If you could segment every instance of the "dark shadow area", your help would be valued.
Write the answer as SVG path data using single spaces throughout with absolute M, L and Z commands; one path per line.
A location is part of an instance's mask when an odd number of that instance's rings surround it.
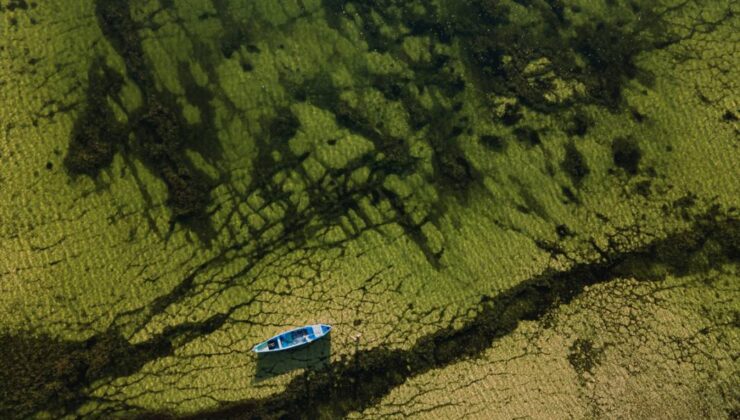
M 331 334 L 307 345 L 294 349 L 271 353 L 265 353 L 257 354 L 257 368 L 253 383 L 258 383 L 263 381 L 298 369 L 319 370 L 328 365 L 331 353 Z

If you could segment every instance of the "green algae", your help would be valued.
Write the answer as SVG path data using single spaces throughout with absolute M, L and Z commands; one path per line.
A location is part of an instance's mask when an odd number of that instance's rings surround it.
M 179 414 L 220 409 L 268 414 L 277 407 L 294 414 L 299 402 L 313 403 L 332 388 L 335 400 L 311 413 L 326 416 L 366 409 L 404 382 L 481 354 L 531 320 L 544 320 L 562 304 L 586 292 L 583 285 L 621 275 L 651 282 L 701 272 L 736 261 L 737 177 L 717 180 L 717 168 L 732 174 L 733 134 L 731 103 L 710 94 L 728 83 L 690 60 L 674 70 L 672 57 L 688 55 L 703 37 L 720 40 L 729 26 L 721 4 L 699 16 L 691 6 L 637 8 L 618 2 L 563 3 L 526 8 L 515 2 L 380 1 L 375 3 L 258 1 L 242 7 L 228 1 L 194 3 L 145 1 L 128 4 L 100 0 L 69 7 L 63 16 L 96 16 L 91 21 L 54 39 L 51 51 L 39 49 L 39 30 L 17 23 L 8 33 L 29 52 L 3 45 L 2 99 L 31 96 L 16 112 L 0 110 L 7 143 L 1 150 L 3 186 L 14 201 L 2 205 L 0 279 L 6 338 L 20 344 L 34 374 L 13 373 L 14 395 L 52 383 L 67 395 L 55 406 L 49 390 L 6 404 L 15 413 L 99 415 Z M 247 353 L 253 343 L 284 328 L 311 320 L 335 324 L 329 370 L 316 370 L 289 359 L 285 371 L 254 384 L 261 367 Z M 56 376 L 43 359 L 56 342 L 75 367 Z M 604 346 L 570 345 L 576 365 L 585 366 Z M 54 23 L 63 5 L 53 2 L 30 12 L 33 19 Z M 676 81 L 686 70 L 701 80 L 701 97 Z M 728 46 L 717 40 L 709 60 L 723 67 Z M 97 356 L 80 349 L 92 342 L 112 342 Z M 83 59 L 68 52 L 81 43 L 95 54 Z M 4 11 L 23 23 L 25 8 Z M 116 360 L 136 360 L 119 370 Z M 27 86 L 41 86 L 35 99 Z M 89 75 L 80 83 L 68 74 Z

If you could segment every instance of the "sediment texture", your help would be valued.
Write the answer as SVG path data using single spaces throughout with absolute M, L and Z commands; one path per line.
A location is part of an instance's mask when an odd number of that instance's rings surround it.
M 690 0 L 679 2 L 434 0 L 357 2 L 304 0 L 206 1 L 148 0 L 0 1 L 0 377 L 0 417 L 173 417 L 402 418 L 729 417 L 738 415 L 739 226 L 737 2 Z M 316 322 L 333 324 L 331 338 L 286 355 L 256 359 L 249 351 L 254 344 L 288 327 Z

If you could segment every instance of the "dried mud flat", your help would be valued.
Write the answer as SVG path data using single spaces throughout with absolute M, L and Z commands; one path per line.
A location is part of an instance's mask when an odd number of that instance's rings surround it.
M 740 254 L 737 52 L 739 4 L 734 1 L 553 1 L 437 0 L 353 2 L 334 0 L 136 0 L 0 1 L 0 418 L 342 418 L 737 418 L 740 414 L 738 258 Z M 254 344 L 288 327 L 317 322 L 333 324 L 331 338 L 283 356 L 256 358 L 249 351 Z

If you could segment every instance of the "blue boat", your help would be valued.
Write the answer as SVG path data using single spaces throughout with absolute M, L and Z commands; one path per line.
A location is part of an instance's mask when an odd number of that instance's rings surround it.
M 254 346 L 252 351 L 256 353 L 265 353 L 286 350 L 302 346 L 317 340 L 326 335 L 331 331 L 332 327 L 325 324 L 316 324 L 301 327 L 284 332 Z

